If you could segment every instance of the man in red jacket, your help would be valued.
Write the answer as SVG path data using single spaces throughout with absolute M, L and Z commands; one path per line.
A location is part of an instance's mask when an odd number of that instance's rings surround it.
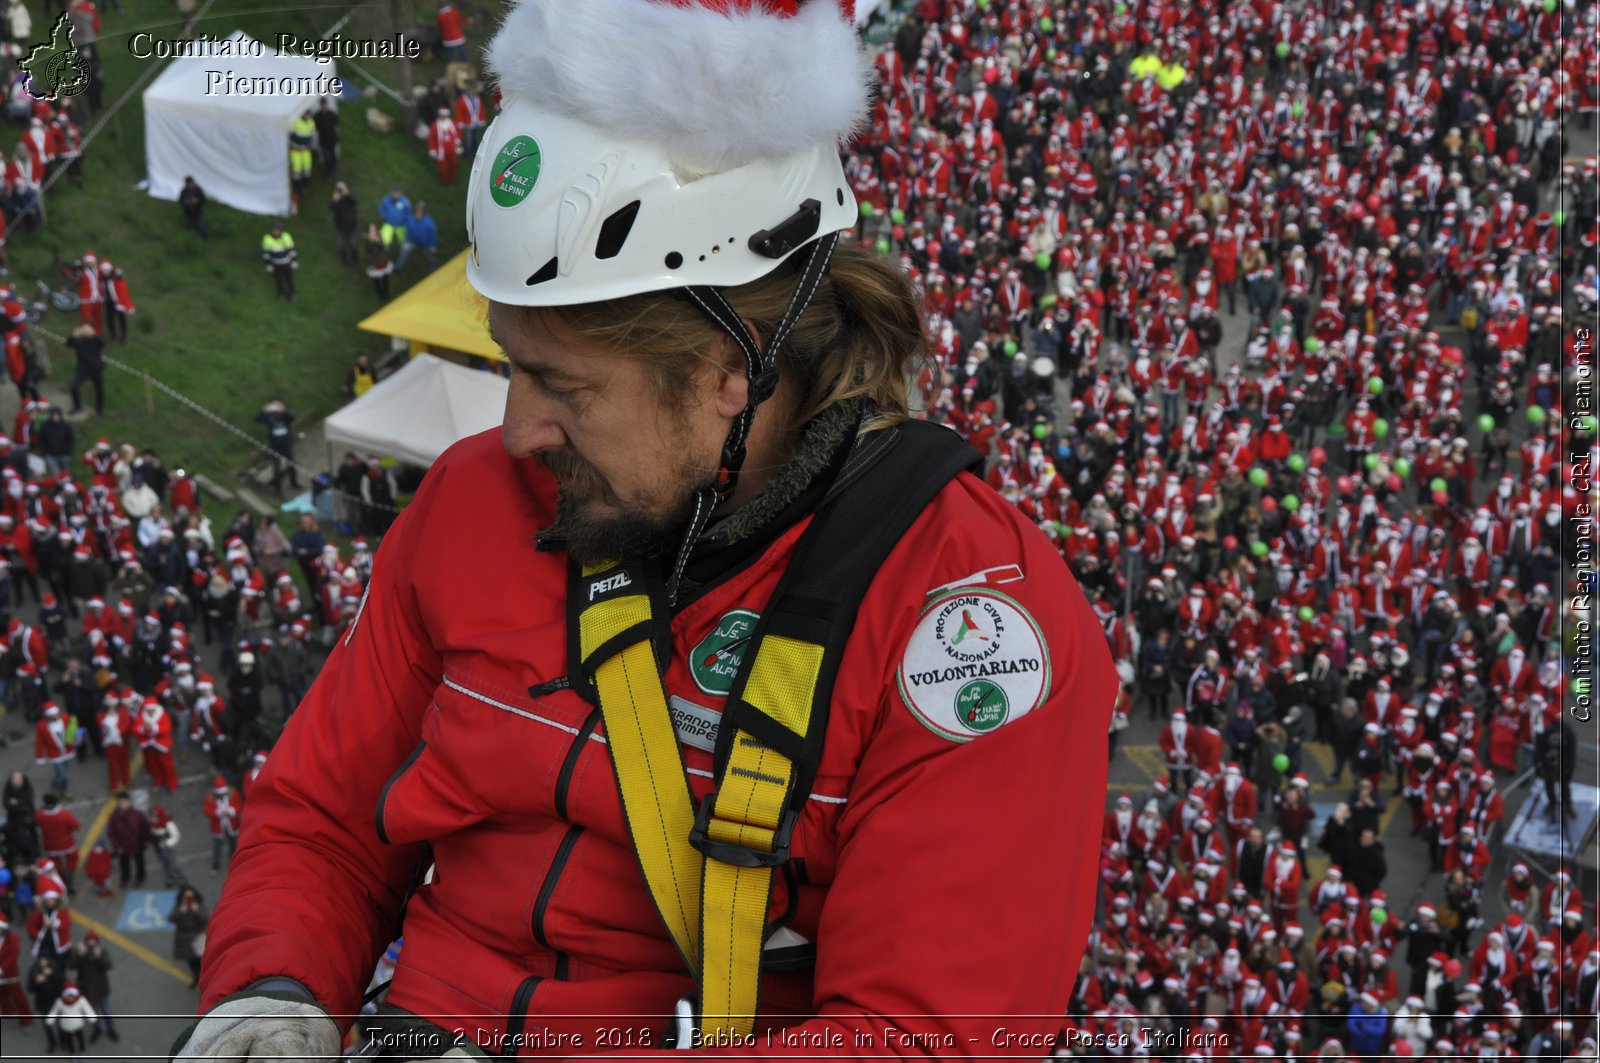
M 219 775 L 214 778 L 212 792 L 205 798 L 203 809 L 209 823 L 213 846 L 212 874 L 218 873 L 224 865 L 223 855 L 226 850 L 227 860 L 231 861 L 237 849 L 242 799 L 238 790 L 230 786 L 223 776 Z
M 453 4 L 447 2 L 439 6 L 436 16 L 436 25 L 440 34 L 440 43 L 446 62 L 470 62 L 466 36 L 463 26 L 463 15 Z
M 70 727 L 70 722 L 54 703 L 48 702 L 42 706 L 41 718 L 36 722 L 35 749 L 35 762 L 40 765 L 49 764 L 52 769 L 52 788 L 58 795 L 67 793 L 69 785 L 69 769 L 76 756 L 77 737 Z
M 894 453 L 935 437 L 908 420 L 907 370 L 924 346 L 912 291 L 891 264 L 835 236 L 859 220 L 836 147 L 864 107 L 853 23 L 830 3 L 684 6 L 647 0 L 522 0 L 487 52 L 504 101 L 468 186 L 469 272 L 513 367 L 504 425 L 447 451 L 382 542 L 364 603 L 253 785 L 239 849 L 207 932 L 200 1019 L 176 1058 L 331 1058 L 386 945 L 405 936 L 378 1025 L 396 1058 L 438 1058 L 454 1043 L 516 1057 L 719 1044 L 733 1055 L 816 1058 L 819 1046 L 871 1045 L 876 1054 L 1037 1058 L 1051 1050 L 1093 914 L 1107 734 L 1118 679 L 1093 613 L 1052 544 L 970 472 L 929 479 L 940 488 L 885 550 L 846 635 L 824 650 L 834 599 L 811 597 L 802 616 L 780 583 L 809 583 L 809 531 L 868 499 L 850 488 L 898 471 Z M 826 720 L 808 724 L 822 662 L 838 653 Z M 727 47 L 730 18 L 742 20 L 736 65 L 703 60 Z M 983 933 L 952 940 L 973 903 L 984 907 Z M 649 74 L 669 75 L 672 93 L 648 93 Z M 730 802 L 774 811 L 754 823 Z
M 61 804 L 59 796 L 53 792 L 44 794 L 41 808 L 35 812 L 43 852 L 58 867 L 68 894 L 73 893 L 73 880 L 78 861 L 76 833 L 81 829 L 81 824 L 73 812 Z
M 20 965 L 21 943 L 19 933 L 11 929 L 11 925 L 4 915 L 0 915 L 0 1016 L 13 1015 L 19 1017 L 22 1027 L 32 1026 L 33 1016 L 26 993 L 22 990 Z
M 441 184 L 453 184 L 457 176 L 460 158 L 464 149 L 463 137 L 448 108 L 441 107 L 429 127 L 428 134 L 428 154 L 436 163 Z

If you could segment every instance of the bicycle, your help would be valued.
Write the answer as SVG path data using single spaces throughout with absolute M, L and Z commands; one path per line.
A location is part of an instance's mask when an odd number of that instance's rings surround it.
M 60 258 L 57 252 L 53 257 L 52 272 L 64 279 L 60 288 L 53 288 L 42 279 L 36 281 L 36 297 L 42 303 L 53 309 L 65 312 L 77 311 L 81 305 L 81 299 L 77 292 L 77 277 L 81 266 L 81 262 L 69 262 Z
M 31 296 L 13 287 L 17 297 L 22 306 L 28 324 L 37 323 L 50 310 L 73 312 L 81 307 L 81 299 L 75 289 L 75 270 L 71 264 L 57 259 L 54 267 L 68 282 L 59 288 L 52 288 L 44 279 L 35 279 Z M 9 283 L 12 279 L 9 269 L 0 268 L 0 284 Z

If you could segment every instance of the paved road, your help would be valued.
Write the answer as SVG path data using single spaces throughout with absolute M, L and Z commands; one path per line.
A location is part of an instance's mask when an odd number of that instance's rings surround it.
M 76 941 L 92 929 L 104 939 L 113 958 L 111 1006 L 121 1040 L 115 1044 L 103 1038 L 90 1051 L 108 1058 L 166 1057 L 169 1047 L 198 1002 L 198 991 L 190 988 L 188 967 L 172 959 L 172 932 L 166 920 L 176 894 L 164 885 L 160 863 L 151 853 L 145 888 L 119 892 L 102 900 L 80 870 L 72 903 Z M 213 775 L 205 758 L 197 755 L 179 766 L 180 788 L 177 794 L 153 797 L 177 820 L 182 836 L 178 857 L 179 867 L 210 904 L 219 893 L 224 875 L 212 875 L 209 831 L 201 806 Z M 103 761 L 91 760 L 73 765 L 72 787 L 75 797 L 66 803 L 84 825 L 78 836 L 84 853 L 102 833 L 110 808 Z M 9 748 L 0 749 L 0 771 L 7 777 L 14 768 L 26 770 L 40 796 L 49 785 L 50 771 L 32 764 L 32 734 L 19 716 L 0 720 Z M 5 1058 L 44 1057 L 46 1042 L 39 1024 L 24 1030 L 9 1018 L 3 1022 Z M 145 788 L 149 778 L 140 777 L 132 794 L 139 807 L 148 808 L 153 798 Z

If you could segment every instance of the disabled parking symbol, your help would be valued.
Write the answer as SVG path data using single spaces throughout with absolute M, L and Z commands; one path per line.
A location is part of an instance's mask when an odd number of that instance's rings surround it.
M 168 915 L 175 905 L 177 890 L 133 890 L 128 893 L 116 925 L 117 930 L 127 932 L 163 932 L 172 930 L 172 924 L 168 922 Z

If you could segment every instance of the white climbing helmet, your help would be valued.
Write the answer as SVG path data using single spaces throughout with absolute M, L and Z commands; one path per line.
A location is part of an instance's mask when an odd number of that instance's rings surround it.
M 653 0 L 520 0 L 489 47 L 486 59 L 502 90 L 502 108 L 477 151 L 468 187 L 468 280 L 482 295 L 505 304 L 532 306 L 569 305 L 692 285 L 730 287 L 758 279 L 806 243 L 854 224 L 859 211 L 839 160 L 838 144 L 863 119 L 870 66 L 836 0 L 785 3 L 707 0 L 707 7 Z

